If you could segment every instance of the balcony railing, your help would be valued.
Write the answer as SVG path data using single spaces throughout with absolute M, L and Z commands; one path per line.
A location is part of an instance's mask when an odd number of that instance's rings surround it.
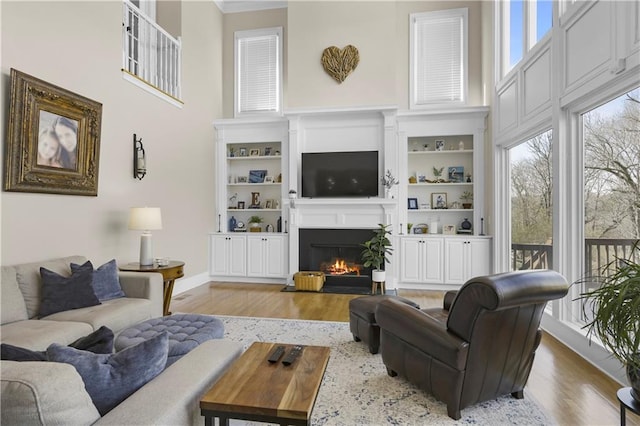
M 581 291 L 588 291 L 598 286 L 596 277 L 606 275 L 613 272 L 612 268 L 607 269 L 606 266 L 618 259 L 630 259 L 636 262 L 640 261 L 638 251 L 633 250 L 634 244 L 637 244 L 638 239 L 585 239 L 585 262 L 586 276 L 594 276 L 593 282 L 584 284 Z M 552 245 L 538 244 L 512 244 L 512 270 L 543 269 L 552 269 Z
M 159 26 L 154 21 L 133 4 L 125 0 L 123 10 L 123 70 L 179 101 L 181 94 L 181 42 L 172 36 Z

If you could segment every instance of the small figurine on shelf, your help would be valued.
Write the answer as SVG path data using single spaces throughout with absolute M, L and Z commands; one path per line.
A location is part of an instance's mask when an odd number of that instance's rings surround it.
M 442 172 L 443 174 L 444 167 L 439 168 L 439 169 L 434 166 L 433 169 L 433 174 L 435 178 L 432 182 L 433 183 L 444 183 L 445 181 L 446 180 L 442 179 Z
M 466 174 L 466 182 L 470 183 L 471 182 L 472 182 L 471 178 L 471 174 Z

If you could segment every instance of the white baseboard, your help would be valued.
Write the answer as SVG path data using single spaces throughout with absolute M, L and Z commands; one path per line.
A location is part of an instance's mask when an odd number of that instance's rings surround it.
M 190 277 L 180 279 L 175 281 L 172 297 L 182 293 L 211 281 L 211 277 L 209 276 L 208 272 L 204 272 Z

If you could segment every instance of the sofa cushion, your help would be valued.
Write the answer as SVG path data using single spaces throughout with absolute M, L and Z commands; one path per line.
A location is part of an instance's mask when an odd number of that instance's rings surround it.
M 109 328 L 102 326 L 97 330 L 86 336 L 80 338 L 68 345 L 70 347 L 95 353 L 108 354 L 113 352 L 114 342 L 114 334 Z M 36 351 L 8 344 L 2 343 L 0 346 L 0 359 L 4 360 L 21 361 L 47 361 L 46 351 Z
M 125 297 L 110 300 L 98 305 L 56 313 L 45 318 L 47 320 L 51 320 L 63 322 L 71 321 L 74 322 L 84 322 L 90 325 L 92 329 L 96 329 L 102 325 L 108 326 L 116 335 L 123 329 L 156 316 L 157 310 L 153 302 L 147 299 Z M 55 341 L 51 339 L 50 343 Z
M 23 363 L 11 361 L 0 361 L 0 399 L 1 397 L 0 423 L 4 425 L 89 425 L 98 420 L 100 416 L 89 395 L 86 391 L 83 381 L 75 369 L 70 365 L 50 362 L 32 363 Z
M 16 272 L 16 277 L 20 290 L 23 295 L 29 319 L 34 318 L 38 316 L 41 297 L 41 284 L 40 267 L 44 267 L 49 270 L 65 276 L 70 276 L 70 262 L 81 264 L 85 262 L 86 258 L 79 256 L 71 256 L 51 260 L 14 265 Z
M 2 305 L 0 311 L 0 323 L 3 324 L 29 319 L 28 318 L 25 302 L 17 281 L 15 268 L 11 266 L 3 266 L 1 269 L 0 301 Z
M 55 313 L 75 309 L 101 304 L 94 292 L 92 285 L 93 267 L 90 263 L 86 263 L 73 272 L 70 277 L 66 277 L 42 267 L 40 269 L 42 280 L 42 298 L 39 313 L 41 318 Z
M 93 275 L 92 286 L 97 297 L 101 302 L 126 296 L 122 289 L 119 281 L 117 264 L 114 258 L 112 260 L 102 265 L 93 271 Z M 92 262 L 88 261 L 84 265 L 79 265 L 71 262 L 70 266 L 72 273 L 77 270 L 82 266 L 89 264 L 93 268 Z
M 1 334 L 2 342 L 34 350 L 45 350 L 52 342 L 56 342 L 66 345 L 94 331 L 94 327 L 89 324 L 84 322 L 39 320 L 33 319 L 1 325 Z
M 95 354 L 56 344 L 52 344 L 47 350 L 47 358 L 52 361 L 68 363 L 74 366 L 84 381 L 86 389 L 90 396 L 100 415 L 104 415 L 145 384 L 162 372 L 166 364 L 168 351 L 168 333 L 163 333 L 153 338 L 114 354 Z

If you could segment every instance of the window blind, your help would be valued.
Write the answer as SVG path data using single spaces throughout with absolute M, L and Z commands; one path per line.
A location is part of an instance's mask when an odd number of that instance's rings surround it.
M 274 34 L 242 37 L 237 39 L 238 59 L 238 68 L 236 77 L 238 80 L 237 97 L 239 104 L 237 109 L 239 113 L 248 112 L 274 112 L 279 111 L 280 74 L 279 65 L 279 34 Z
M 414 26 L 414 67 L 413 71 L 414 103 L 418 105 L 432 103 L 464 101 L 465 61 L 465 45 L 466 41 L 465 20 L 466 15 L 458 13 L 450 14 L 452 16 L 438 16 L 435 14 L 427 13 L 415 18 Z

